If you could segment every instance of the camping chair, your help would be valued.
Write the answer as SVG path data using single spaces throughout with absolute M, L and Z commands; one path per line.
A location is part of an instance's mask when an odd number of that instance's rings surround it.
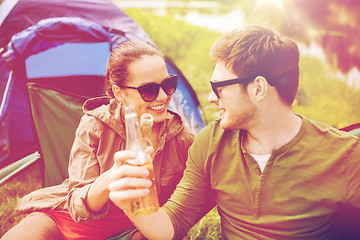
M 88 97 L 66 92 L 55 88 L 38 83 L 30 83 L 28 86 L 30 105 L 32 115 L 34 135 L 37 140 L 38 146 L 42 160 L 43 166 L 42 172 L 43 174 L 43 187 L 59 184 L 68 177 L 68 161 L 71 149 L 75 136 L 75 132 L 78 126 L 80 119 L 83 115 L 82 106 Z M 110 240 L 121 240 L 129 239 L 129 235 L 133 229 L 133 228 L 107 239 Z
M 28 88 L 29 98 L 32 117 L 34 134 L 38 144 L 38 149 L 40 149 L 40 154 L 42 158 L 43 187 L 59 184 L 68 177 L 68 161 L 71 149 L 75 136 L 75 132 L 81 117 L 83 115 L 82 106 L 87 97 L 73 94 L 37 83 L 29 83 Z

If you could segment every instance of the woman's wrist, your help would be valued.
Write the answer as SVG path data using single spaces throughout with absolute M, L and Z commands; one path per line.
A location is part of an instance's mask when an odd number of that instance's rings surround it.
M 108 171 L 98 177 L 91 185 L 86 198 L 87 204 L 88 207 L 91 211 L 96 212 L 101 210 L 109 199 L 109 188 L 108 190 L 109 182 Z

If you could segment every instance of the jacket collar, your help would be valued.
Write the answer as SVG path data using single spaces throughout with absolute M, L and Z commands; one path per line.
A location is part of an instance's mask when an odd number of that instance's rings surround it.
M 124 119 L 123 109 L 123 105 L 114 98 L 103 96 L 105 97 L 98 97 L 89 99 L 84 103 L 83 108 L 84 113 L 92 116 L 98 119 L 118 133 L 121 137 L 126 138 L 126 133 Z M 164 136 L 167 141 L 177 135 L 184 127 L 184 123 L 179 114 L 173 111 L 168 109 L 168 114 L 160 132 L 161 139 Z

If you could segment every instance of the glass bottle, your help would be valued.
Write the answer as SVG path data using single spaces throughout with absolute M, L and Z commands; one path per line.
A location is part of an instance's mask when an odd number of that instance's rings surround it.
M 131 203 L 132 211 L 134 215 L 143 215 L 150 214 L 156 212 L 159 207 L 158 197 L 156 187 L 155 178 L 154 180 L 153 164 L 152 157 L 145 152 L 146 147 L 152 146 L 150 138 L 153 121 L 153 115 L 146 113 L 142 114 L 140 121 L 140 128 L 137 120 L 137 116 L 134 107 L 130 106 L 125 108 L 126 139 L 126 149 L 132 151 L 136 153 L 136 158 L 125 162 L 130 165 L 140 166 L 146 168 L 149 172 L 148 179 L 152 181 L 152 185 L 149 189 L 149 194 L 145 197 L 137 198 L 132 200 Z

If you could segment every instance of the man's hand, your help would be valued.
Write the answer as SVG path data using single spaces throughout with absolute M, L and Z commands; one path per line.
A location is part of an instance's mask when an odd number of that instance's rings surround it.
M 142 197 L 148 195 L 151 184 L 150 180 L 146 179 L 149 173 L 146 169 L 138 166 L 133 166 L 124 164 L 127 160 L 134 159 L 136 154 L 130 151 L 125 150 L 115 153 L 114 158 L 115 162 L 110 176 L 111 182 L 109 186 L 110 191 L 109 196 L 110 200 L 112 201 L 127 214 L 131 213 L 131 207 L 130 203 L 131 199 Z

